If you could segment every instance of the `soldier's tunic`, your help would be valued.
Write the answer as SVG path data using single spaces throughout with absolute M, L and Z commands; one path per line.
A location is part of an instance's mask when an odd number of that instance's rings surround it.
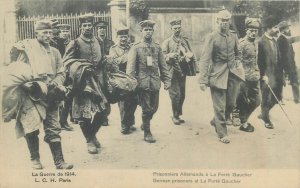
M 208 35 L 204 44 L 202 57 L 200 59 L 199 68 L 200 72 L 199 83 L 206 84 L 210 87 L 214 110 L 215 115 L 214 120 L 216 126 L 216 130 L 219 138 L 222 138 L 227 135 L 226 120 L 230 119 L 230 115 L 232 112 L 236 104 L 236 100 L 240 89 L 240 85 L 241 81 L 245 79 L 244 73 L 242 65 L 240 61 L 240 55 L 238 47 L 238 39 L 236 34 L 229 32 L 226 34 L 216 31 Z
M 166 84 L 170 83 L 169 69 L 166 63 L 160 46 L 152 41 L 148 43 L 143 40 L 137 43 L 132 46 L 128 54 L 128 59 L 126 72 L 136 78 L 138 82 L 137 90 L 140 104 L 142 108 L 142 117 L 144 125 L 149 125 L 154 113 L 157 111 L 159 102 L 159 90 L 161 86 L 161 80 Z
M 57 49 L 50 46 L 46 48 L 37 41 L 37 39 L 31 39 L 27 40 L 21 41 L 20 40 L 21 48 L 17 47 L 20 52 L 16 60 L 17 62 L 30 64 L 33 74 L 34 79 L 44 82 L 45 84 L 49 84 L 54 78 L 58 84 L 62 86 L 65 79 L 65 74 L 61 69 L 63 65 L 62 62 L 60 53 Z M 60 142 L 61 138 L 59 134 L 60 134 L 61 130 L 60 126 L 58 122 L 58 102 L 52 101 L 47 101 L 46 114 L 43 115 L 43 111 L 39 111 L 40 118 L 34 117 L 30 117 L 30 112 L 33 112 L 33 109 L 41 109 L 36 106 L 35 102 L 30 100 L 26 100 L 23 106 L 19 112 L 19 118 L 17 118 L 17 128 L 23 127 L 23 134 L 28 134 L 30 133 L 37 134 L 38 127 L 33 127 L 33 125 L 38 125 L 37 122 L 33 122 L 33 120 L 42 119 L 44 127 L 45 135 L 44 139 L 47 143 L 54 142 Z M 21 122 L 23 118 L 24 122 Z
M 237 102 L 237 107 L 239 110 L 239 115 L 241 122 L 242 123 L 246 123 L 248 119 L 253 111 L 260 105 L 261 98 L 260 93 L 260 88 L 259 77 L 260 79 L 259 69 L 257 63 L 257 42 L 255 41 L 251 41 L 246 37 L 240 40 L 240 47 L 242 58 L 241 60 L 242 62 L 245 73 L 245 82 L 241 83 L 241 88 L 239 96 Z
M 171 36 L 162 43 L 162 50 L 165 56 L 166 62 L 168 64 L 172 67 L 171 74 L 171 85 L 169 91 L 169 93 L 172 103 L 173 116 L 176 117 L 182 115 L 182 108 L 185 98 L 186 77 L 185 73 L 181 70 L 179 62 L 179 60 L 176 60 L 169 57 L 170 52 L 171 53 L 176 53 L 180 54 L 181 48 L 188 49 L 186 50 L 192 51 L 188 41 L 186 37 L 180 37 L 180 39 L 177 39 L 173 37 L 175 36 Z
M 66 52 L 64 58 L 64 62 L 69 74 L 75 74 L 71 72 L 70 66 L 79 60 L 87 61 L 93 64 L 97 84 L 102 88 L 104 84 L 103 77 L 103 68 L 101 62 L 102 56 L 101 51 L 101 47 L 97 39 L 94 36 L 90 39 L 81 34 L 77 39 L 71 41 L 67 47 Z M 107 119 L 105 114 L 100 111 L 104 107 L 99 105 L 100 103 L 92 97 L 83 93 L 86 92 L 80 89 L 75 92 L 74 93 L 73 103 L 72 108 L 72 117 L 76 120 L 80 121 L 81 128 L 83 133 L 87 140 L 87 141 L 96 134 L 100 127 L 103 119 Z M 92 126 L 90 121 L 93 120 L 98 122 Z M 100 118 L 96 119 L 93 118 Z
M 104 55 L 109 55 L 110 48 L 114 45 L 114 42 L 106 37 L 103 39 L 99 37 L 97 37 L 97 39 L 100 43 L 101 47 L 101 53 Z
M 124 100 L 118 103 L 120 111 L 121 120 L 121 124 L 122 128 L 130 127 L 131 126 L 135 124 L 135 118 L 134 114 L 136 110 L 138 103 L 137 95 L 133 94 Z M 118 64 L 120 72 L 121 71 L 126 72 L 127 60 L 128 50 L 129 52 L 130 47 L 129 45 L 125 46 L 115 45 L 111 47 L 109 54 L 109 56 L 113 58 L 116 63 Z

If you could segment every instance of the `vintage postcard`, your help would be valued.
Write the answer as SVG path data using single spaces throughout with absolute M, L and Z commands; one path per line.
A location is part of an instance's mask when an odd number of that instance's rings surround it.
M 196 187 L 201 188 L 300 188 L 300 183 L 300 96 L 299 92 L 300 54 L 300 1 L 256 1 L 234 0 L 223 1 L 199 0 L 1 0 L 1 34 L 0 41 L 1 73 L 0 188 L 36 187 L 109 188 L 174 188 Z

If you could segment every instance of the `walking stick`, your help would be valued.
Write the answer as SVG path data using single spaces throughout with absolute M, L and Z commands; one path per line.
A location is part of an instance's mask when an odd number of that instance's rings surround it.
M 292 122 L 283 108 L 279 101 L 274 92 L 268 83 L 265 82 L 268 87 L 270 90 L 272 94 L 276 100 L 280 107 L 283 112 L 291 125 L 293 126 Z

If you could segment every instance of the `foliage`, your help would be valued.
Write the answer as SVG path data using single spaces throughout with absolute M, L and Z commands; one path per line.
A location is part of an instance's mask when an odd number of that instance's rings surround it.
M 292 19 L 296 18 L 299 11 L 299 1 L 254 1 L 238 0 L 233 9 L 234 12 L 241 12 L 246 13 L 247 16 L 262 18 L 266 17 L 270 15 L 274 16 L 278 21 L 286 20 L 291 18 Z
M 130 11 L 131 15 L 136 16 L 134 17 L 140 18 L 144 20 L 144 19 L 148 19 L 149 13 L 149 9 L 147 5 L 144 0 L 131 0 L 130 3 Z

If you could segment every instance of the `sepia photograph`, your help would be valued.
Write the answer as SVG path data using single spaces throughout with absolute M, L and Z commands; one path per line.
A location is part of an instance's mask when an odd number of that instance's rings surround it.
M 0 188 L 45 188 L 52 187 L 69 188 L 185 188 L 189 187 L 204 188 L 300 188 L 300 97 L 299 88 L 300 78 L 300 1 L 240 0 L 0 0 L 0 58 L 1 83 L 0 162 Z

